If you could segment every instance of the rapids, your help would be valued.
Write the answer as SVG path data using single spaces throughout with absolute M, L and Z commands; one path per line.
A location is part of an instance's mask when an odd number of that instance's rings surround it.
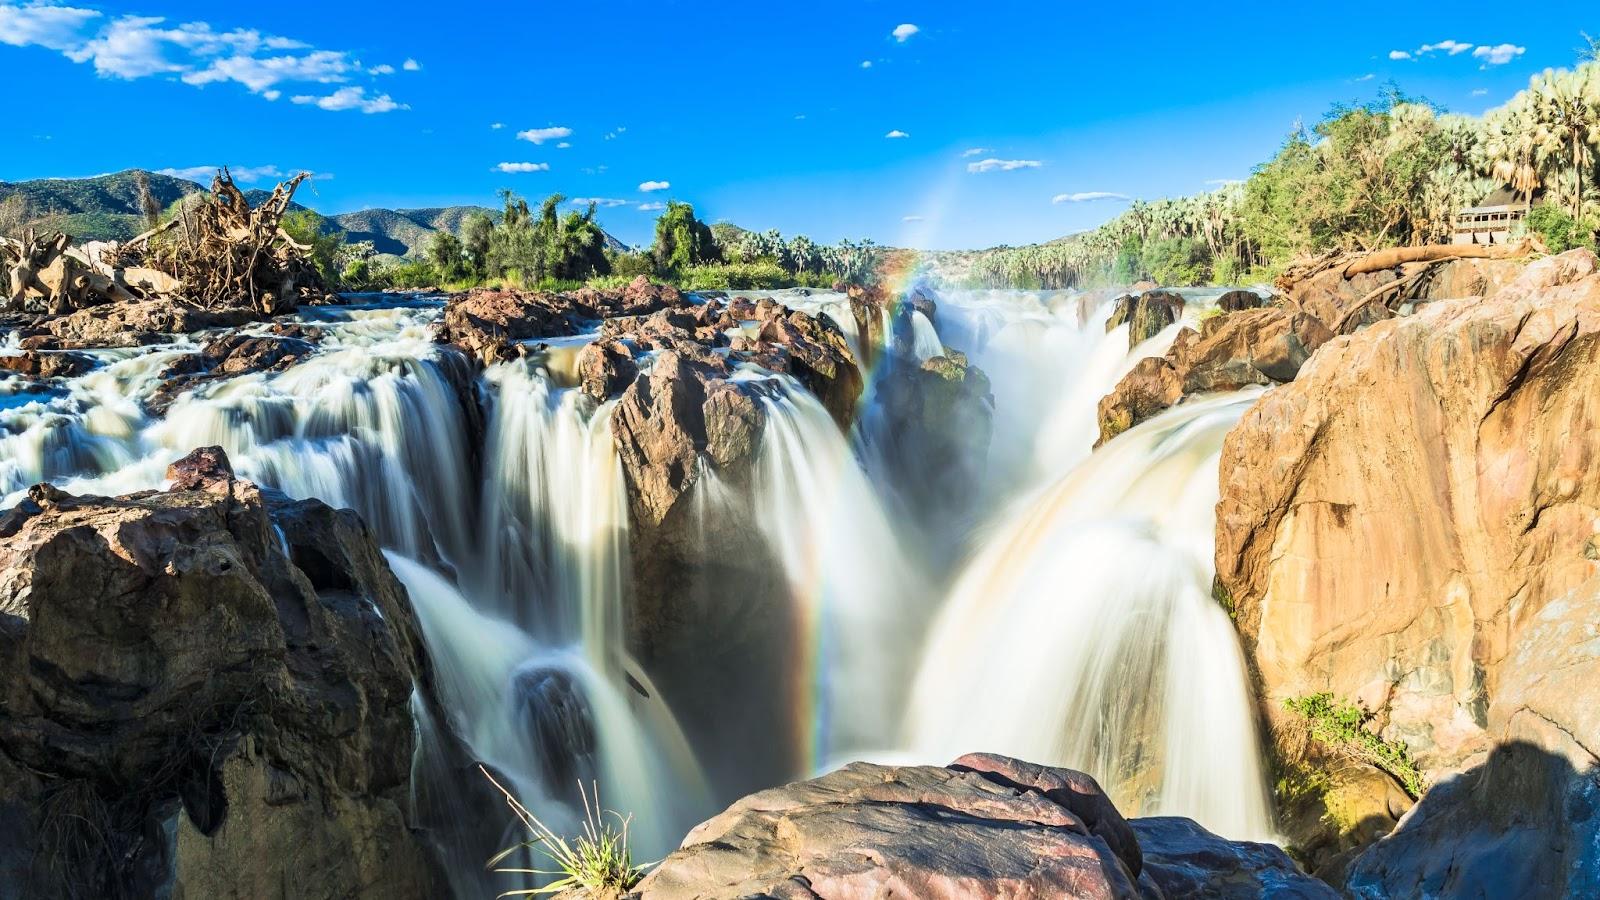
M 832 760 L 866 757 L 939 763 L 980 748 L 1083 769 L 1098 777 L 1126 813 L 1188 815 L 1230 838 L 1270 838 L 1270 812 L 1248 683 L 1231 623 L 1209 595 L 1219 442 L 1253 397 L 1249 392 L 1186 403 L 1094 450 L 1097 402 L 1141 356 L 1164 352 L 1177 324 L 1129 353 L 1125 327 L 1105 331 L 1110 306 L 1070 292 L 958 291 L 941 294 L 936 315 L 910 315 L 909 352 L 918 362 L 958 348 L 990 377 L 995 428 L 983 479 L 951 523 L 910 522 L 889 485 L 916 480 L 915 464 L 873 433 L 874 384 L 887 370 L 871 371 L 856 428 L 843 435 L 819 402 L 791 378 L 748 367 L 737 378 L 756 384 L 767 421 L 747 495 L 706 473 L 694 490 L 698 517 L 720 517 L 748 505 L 790 606 L 771 615 L 796 622 L 778 696 L 800 746 L 771 749 L 799 777 Z M 475 371 L 432 339 L 439 301 L 380 301 L 306 310 L 299 317 L 325 331 L 316 354 L 285 370 L 203 382 L 154 417 L 145 408 L 172 362 L 200 350 L 202 335 L 153 348 L 98 351 L 95 371 L 39 390 L 0 380 L 0 493 L 8 507 L 35 481 L 102 495 L 162 487 L 166 465 L 199 445 L 221 444 L 239 475 L 284 492 L 358 510 L 378 536 L 411 596 L 436 673 L 437 706 L 418 698 L 417 816 L 437 833 L 463 895 L 483 887 L 481 860 L 509 836 L 450 833 L 501 813 L 449 748 L 457 745 L 504 777 L 552 825 L 573 825 L 576 783 L 597 783 L 605 806 L 632 813 L 637 858 L 659 858 L 694 824 L 733 798 L 715 795 L 691 748 L 718 735 L 686 733 L 629 645 L 630 547 L 627 485 L 609 425 L 614 403 L 596 405 L 571 386 L 571 348 Z M 842 294 L 777 291 L 779 301 L 835 320 L 855 354 L 875 357 Z M 1189 292 L 1191 324 L 1216 294 Z

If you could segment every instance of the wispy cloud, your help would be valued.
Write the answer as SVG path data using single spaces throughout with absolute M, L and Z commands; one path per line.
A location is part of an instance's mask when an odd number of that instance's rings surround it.
M 557 149 L 570 149 L 572 145 L 569 141 L 561 141 L 555 145 Z
M 659 202 L 646 202 L 638 205 L 638 210 L 647 212 L 654 211 L 660 211 L 666 209 L 666 204 Z
M 602 138 L 606 141 L 611 141 L 616 139 L 627 132 L 626 126 L 620 126 L 605 134 Z
M 670 182 L 663 180 L 652 180 L 641 183 L 638 187 L 639 191 L 648 193 L 670 189 L 671 185 Z
M 371 114 L 383 113 L 410 108 L 395 101 L 386 93 L 375 96 L 369 96 L 363 86 L 345 86 L 326 96 L 306 95 L 298 95 L 291 98 L 293 103 L 303 105 L 311 104 L 328 111 L 339 111 L 357 109 L 364 113 Z
M 586 206 L 593 205 L 604 208 L 613 208 L 626 205 L 630 202 L 624 199 L 610 198 L 589 197 L 587 198 L 574 198 L 569 202 L 575 206 Z
M 1053 197 L 1051 203 L 1056 204 L 1088 202 L 1103 200 L 1115 200 L 1126 201 L 1132 198 L 1119 193 L 1099 191 L 1071 193 L 1059 194 Z
M 869 69 L 873 67 L 873 62 L 870 60 L 863 60 L 860 64 L 860 68 L 865 69 Z
M 1471 91 L 1471 96 L 1476 97 L 1483 96 L 1488 94 L 1488 89 L 1484 88 L 1478 88 Z
M 518 132 L 516 138 L 540 145 L 547 141 L 563 139 L 572 135 L 572 129 L 564 126 L 550 126 L 550 127 L 530 129 Z
M 273 165 L 251 167 L 247 166 L 230 167 L 229 172 L 234 181 L 241 183 L 255 183 L 267 179 L 281 179 L 287 177 L 286 173 L 278 167 Z M 211 165 L 157 169 L 155 173 L 183 179 L 200 182 L 207 182 L 223 167 Z M 333 176 L 313 175 L 316 180 L 328 180 Z
M 1376 77 L 1374 73 L 1368 73 L 1352 79 L 1352 81 L 1358 83 L 1372 80 Z
M 1473 57 L 1484 61 L 1483 68 L 1505 64 L 1525 53 L 1526 48 L 1508 43 L 1504 43 L 1493 46 L 1480 46 L 1473 50 Z
M 961 155 L 964 158 L 969 158 L 991 152 L 993 152 L 991 148 L 975 147 L 964 150 Z
M 421 64 L 416 60 L 412 58 L 408 58 L 404 62 L 402 67 L 405 71 L 412 72 L 420 71 L 422 68 Z
M 526 173 L 548 171 L 550 166 L 546 163 L 520 162 L 500 162 L 494 169 L 504 173 Z
M 1211 186 L 1223 186 L 1243 183 L 1244 179 L 1232 178 L 1223 178 L 1219 179 L 1208 179 L 1204 183 Z
M 1452 56 L 1472 50 L 1475 45 L 1451 40 L 1445 40 L 1431 44 L 1426 44 L 1419 48 L 1418 54 L 1426 54 L 1436 52 L 1445 52 Z
M 1040 167 L 1044 164 L 1038 160 L 1017 159 L 1011 160 L 1006 160 L 995 158 L 989 158 L 970 163 L 966 167 L 967 171 L 974 174 L 1001 171 L 1001 172 Z
M 1390 50 L 1387 57 L 1391 60 L 1407 60 L 1412 59 L 1412 55 L 1410 52 L 1402 50 Z
M 491 130 L 502 130 L 505 126 L 503 122 L 495 122 L 490 125 Z
M 904 43 L 913 36 L 920 32 L 920 28 L 914 24 L 907 23 L 898 25 L 891 33 L 897 42 Z
M 909 138 L 910 135 L 906 132 L 896 129 L 887 133 L 885 137 L 889 139 L 902 139 Z
M 394 66 L 383 64 L 367 67 L 346 51 L 319 49 L 297 39 L 263 33 L 254 29 L 219 29 L 204 21 L 171 22 L 162 16 L 120 15 L 113 18 L 98 10 L 37 2 L 24 4 L 0 2 L 0 43 L 16 47 L 37 47 L 57 52 L 75 62 L 91 65 L 100 77 L 133 80 L 151 77 L 174 78 L 196 88 L 218 83 L 236 83 L 269 101 L 283 96 L 281 86 L 292 84 L 348 85 L 324 98 L 302 93 L 323 109 L 356 109 L 370 114 L 408 108 L 386 94 L 372 95 L 352 81 L 394 73 Z
M 919 215 L 908 215 L 903 217 L 901 221 L 907 223 L 912 223 L 924 221 L 924 217 Z

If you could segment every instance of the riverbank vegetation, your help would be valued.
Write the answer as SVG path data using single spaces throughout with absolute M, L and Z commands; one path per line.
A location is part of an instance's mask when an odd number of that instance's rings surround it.
M 1595 245 L 1600 225 L 1600 63 L 1591 59 L 1570 70 L 1546 70 L 1507 103 L 1478 117 L 1452 113 L 1390 85 L 1375 102 L 1336 106 L 1314 127 L 1296 127 L 1273 158 L 1256 167 L 1247 179 L 1194 196 L 1133 203 L 1127 211 L 1098 228 L 1044 244 L 988 250 L 973 260 L 968 278 L 974 285 L 1049 288 L 1151 280 L 1164 284 L 1245 283 L 1266 280 L 1297 257 L 1335 250 L 1366 250 L 1403 245 L 1450 243 L 1458 212 L 1493 199 L 1514 205 L 1531 204 L 1533 209 L 1515 230 L 1538 235 L 1552 251 Z

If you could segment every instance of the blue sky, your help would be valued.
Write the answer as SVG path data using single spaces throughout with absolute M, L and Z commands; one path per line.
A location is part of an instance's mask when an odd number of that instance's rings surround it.
M 1454 111 L 1478 113 L 1507 99 L 1541 68 L 1572 65 L 1584 30 L 1600 35 L 1600 6 L 1541 2 L 1536 16 L 1509 15 L 1503 3 L 1410 4 L 1353 2 L 1308 18 L 1281 4 L 1155 4 L 824 2 L 795 3 L 619 2 L 487 4 L 469 0 L 421 5 L 342 0 L 231 5 L 175 0 L 0 2 L 0 63 L 11 76 L 13 129 L 0 138 L 0 180 L 90 175 L 133 167 L 182 171 L 227 164 L 269 187 L 275 173 L 305 169 L 321 174 L 303 200 L 324 211 L 494 202 L 497 189 L 602 199 L 602 223 L 625 241 L 648 242 L 657 204 L 668 198 L 692 201 L 706 218 L 831 241 L 866 236 L 893 244 L 950 249 L 1045 240 L 1100 223 L 1136 198 L 1193 193 L 1218 180 L 1238 178 L 1273 152 L 1297 118 L 1313 123 L 1334 101 L 1368 100 L 1389 79 Z

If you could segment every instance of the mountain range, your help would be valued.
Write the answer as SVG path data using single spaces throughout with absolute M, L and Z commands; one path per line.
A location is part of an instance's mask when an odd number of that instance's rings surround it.
M 73 235 L 77 241 L 130 239 L 142 230 L 144 218 L 141 211 L 137 177 L 142 170 L 133 170 L 79 179 L 41 179 L 18 182 L 0 182 L 0 203 L 21 195 L 29 205 L 34 216 L 52 217 L 51 226 Z M 443 229 L 459 235 L 462 221 L 473 212 L 482 212 L 498 220 L 499 212 L 486 207 L 466 205 L 415 209 L 367 209 L 324 217 L 331 228 L 344 231 L 349 241 L 371 241 L 378 253 L 400 257 L 419 257 L 433 234 Z M 206 191 L 207 187 L 194 181 L 144 170 L 154 200 L 164 209 L 185 196 Z M 269 194 L 265 190 L 245 191 L 250 202 L 257 203 Z M 625 249 L 625 245 L 607 232 L 607 247 L 614 250 Z M 306 209 L 296 202 L 291 208 Z

